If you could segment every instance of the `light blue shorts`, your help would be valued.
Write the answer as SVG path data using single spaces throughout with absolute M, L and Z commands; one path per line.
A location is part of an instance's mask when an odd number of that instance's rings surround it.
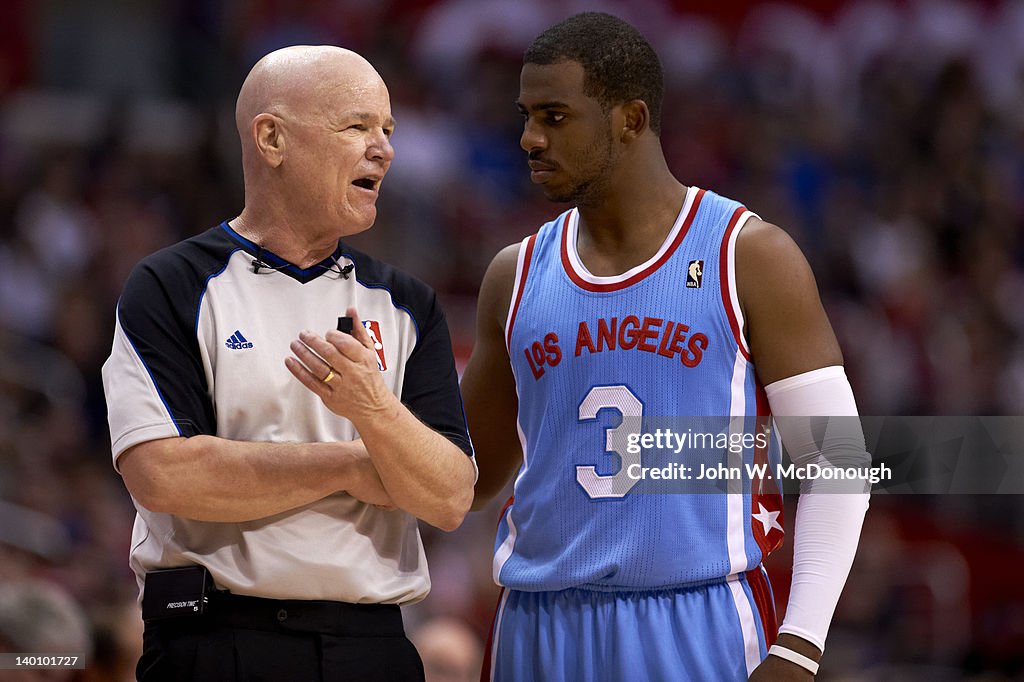
M 766 575 L 761 567 L 721 582 L 673 590 L 632 592 L 571 589 L 554 592 L 503 591 L 490 642 L 490 671 L 485 663 L 484 678 L 500 682 L 549 681 L 581 682 L 598 681 L 744 681 L 765 656 L 776 635 L 774 605 Z

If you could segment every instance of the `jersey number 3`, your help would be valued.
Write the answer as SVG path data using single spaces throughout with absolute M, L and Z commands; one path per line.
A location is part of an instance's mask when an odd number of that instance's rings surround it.
M 587 394 L 579 406 L 578 418 L 580 422 L 595 421 L 601 409 L 615 409 L 622 417 L 620 425 L 605 430 L 605 451 L 617 455 L 620 461 L 618 473 L 607 475 L 598 474 L 594 465 L 576 466 L 576 481 L 592 499 L 616 499 L 624 497 L 639 480 L 628 476 L 629 467 L 634 464 L 639 466 L 641 462 L 641 452 L 630 453 L 627 447 L 629 435 L 640 433 L 644 404 L 624 385 L 594 386 Z

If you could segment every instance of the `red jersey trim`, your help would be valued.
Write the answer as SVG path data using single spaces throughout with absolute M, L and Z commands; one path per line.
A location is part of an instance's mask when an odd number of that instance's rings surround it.
M 751 480 L 751 533 L 761 552 L 762 562 L 774 551 L 782 546 L 785 533 L 785 525 L 783 500 L 777 480 L 773 476 L 769 478 Z M 756 430 L 771 429 L 773 425 L 770 408 L 765 391 L 760 382 L 755 381 L 756 420 Z M 761 506 L 768 512 L 778 512 L 777 522 L 783 528 L 780 530 L 771 528 L 766 536 L 762 523 L 752 517 Z M 768 456 L 768 449 L 754 445 L 754 466 L 770 464 Z M 769 438 L 775 438 L 772 433 Z
M 746 219 L 740 220 L 745 214 L 748 218 L 754 214 L 748 212 L 746 208 L 741 206 L 735 210 L 723 236 L 719 261 L 719 281 L 723 305 L 736 342 L 744 358 L 750 362 L 751 356 L 742 330 L 741 317 L 741 310 L 736 292 L 734 275 L 735 271 L 735 240 L 737 229 Z
M 646 266 L 642 270 L 620 280 L 606 283 L 596 283 L 587 280 L 576 270 L 569 256 L 569 247 L 570 221 L 574 212 L 578 214 L 577 208 L 567 213 L 562 225 L 561 258 L 563 269 L 576 286 L 587 291 L 602 293 L 622 290 L 642 280 L 654 272 L 672 256 L 685 237 L 694 219 L 706 190 L 698 189 L 684 218 L 681 226 L 669 245 L 654 262 Z
M 484 651 L 480 680 L 482 682 L 492 682 L 493 678 L 493 664 L 492 659 L 495 640 L 495 633 L 498 626 L 498 620 L 502 603 L 505 597 L 506 590 L 503 586 L 499 592 Z
M 776 611 L 770 585 L 762 567 L 758 566 L 746 573 L 747 582 L 759 614 L 767 648 L 774 644 L 778 636 L 778 628 Z
M 511 357 L 511 337 L 519 306 L 523 295 L 537 235 L 535 234 L 525 239 L 520 248 L 511 306 L 509 310 L 505 333 L 507 350 Z

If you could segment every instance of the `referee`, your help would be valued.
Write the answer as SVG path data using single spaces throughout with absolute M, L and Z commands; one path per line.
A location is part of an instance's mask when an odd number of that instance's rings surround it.
M 394 127 L 387 88 L 373 67 L 358 54 L 339 48 L 302 46 L 274 51 L 256 64 L 241 87 L 236 109 L 245 183 L 245 207 L 239 216 L 144 259 L 132 271 L 118 305 L 112 352 L 103 369 L 114 462 L 138 508 L 129 561 L 138 578 L 146 624 L 139 680 L 422 680 L 422 664 L 404 632 L 399 606 L 424 599 L 430 586 L 417 518 L 447 531 L 459 526 L 472 501 L 475 465 L 463 415 L 447 324 L 432 289 L 340 240 L 369 228 L 375 221 L 378 190 L 395 154 L 389 140 Z M 336 331 L 343 321 L 351 323 L 349 334 Z

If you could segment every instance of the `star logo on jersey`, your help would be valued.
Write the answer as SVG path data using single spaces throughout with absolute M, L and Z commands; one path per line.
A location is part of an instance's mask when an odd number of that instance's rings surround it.
M 702 284 L 704 261 L 702 260 L 693 260 L 689 262 L 687 273 L 686 286 L 688 288 L 700 288 Z
M 781 513 L 780 511 L 768 511 L 760 501 L 758 504 L 759 513 L 751 515 L 753 518 L 762 524 L 764 537 L 767 537 L 774 528 L 780 531 L 785 531 L 777 519 Z
M 372 320 L 363 320 L 362 323 L 369 335 L 377 355 L 378 365 L 378 369 L 383 372 L 387 370 L 386 360 L 383 342 L 383 337 L 381 333 L 379 322 Z

